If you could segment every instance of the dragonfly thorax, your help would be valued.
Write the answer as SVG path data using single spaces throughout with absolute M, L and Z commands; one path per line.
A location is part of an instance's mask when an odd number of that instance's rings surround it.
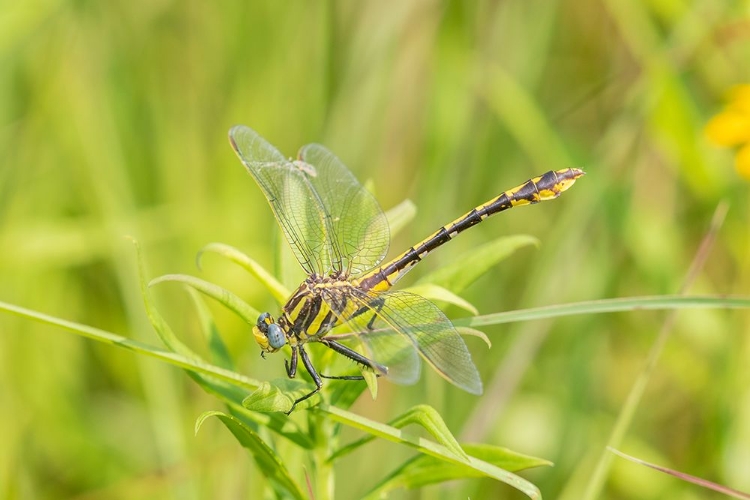
M 334 274 L 326 276 L 313 274 L 307 278 L 287 300 L 277 321 L 267 312 L 261 314 L 253 330 L 254 337 L 263 354 L 276 352 L 288 343 L 294 347 L 312 340 L 318 340 L 324 336 L 339 323 L 339 318 L 345 317 L 355 305 L 350 299 L 358 294 L 352 282 L 348 281 L 338 274 Z

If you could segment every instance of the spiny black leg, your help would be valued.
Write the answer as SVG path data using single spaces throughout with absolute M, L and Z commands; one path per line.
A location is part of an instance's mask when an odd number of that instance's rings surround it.
M 385 304 L 385 301 L 382 297 L 374 300 L 366 305 L 371 306 L 366 310 L 371 312 L 374 308 L 376 312 L 373 312 L 372 317 L 367 323 L 367 329 L 372 330 L 379 313 L 382 308 L 383 310 L 383 304 Z
M 296 347 L 292 347 L 291 363 L 285 359 L 285 367 L 289 378 L 295 378 L 297 370 L 298 358 L 298 354 L 297 349 L 299 349 L 295 346 Z
M 376 304 L 375 308 L 376 312 L 369 321 L 367 325 L 367 330 L 373 330 L 374 323 L 384 304 L 384 298 L 380 298 L 370 304 L 371 308 L 373 304 Z
M 302 346 L 298 346 L 299 355 L 301 356 L 303 364 L 317 386 L 314 390 L 298 399 L 294 402 L 291 408 L 286 414 L 288 415 L 293 411 L 297 404 L 309 398 L 320 391 L 322 387 L 322 381 L 310 360 L 307 353 Z M 293 349 L 292 366 L 296 370 L 296 355 L 297 350 Z
M 370 301 L 367 306 L 362 307 L 353 313 L 349 318 L 352 319 L 372 311 L 375 310 L 372 317 L 367 324 L 366 328 L 369 330 L 373 329 L 374 322 L 382 308 L 384 304 L 384 298 L 377 298 L 377 299 Z
M 333 340 L 325 339 L 321 339 L 320 343 L 330 348 L 336 352 L 362 365 L 371 369 L 377 373 L 386 375 L 388 371 L 388 368 L 364 356 L 350 348 Z M 362 377 L 351 379 L 352 380 L 360 380 Z M 325 377 L 328 378 L 340 378 L 338 377 Z
M 326 375 L 321 373 L 320 376 L 322 378 L 334 380 L 342 380 L 359 381 L 364 380 L 364 377 L 360 375 L 358 376 L 332 376 Z M 375 375 L 378 376 L 380 375 Z

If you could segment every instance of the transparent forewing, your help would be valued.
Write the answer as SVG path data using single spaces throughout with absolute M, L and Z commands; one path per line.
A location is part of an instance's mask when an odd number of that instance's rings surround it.
M 341 270 L 356 277 L 377 266 L 383 259 L 388 250 L 390 234 L 387 220 L 378 203 L 370 192 L 365 189 L 337 157 L 324 147 L 318 144 L 309 144 L 300 149 L 297 167 L 308 173 L 307 179 L 319 196 L 321 202 L 330 218 L 332 255 L 335 270 Z
M 276 149 L 250 128 L 240 125 L 232 128 L 229 134 L 231 144 L 247 169 L 256 181 L 266 197 L 279 224 L 297 259 L 308 274 L 316 273 L 325 274 L 331 271 L 334 263 L 338 258 L 329 215 L 319 195 L 309 179 L 314 172 L 301 168 L 298 162 L 289 161 Z
M 443 377 L 460 388 L 474 394 L 482 394 L 482 383 L 469 351 L 460 335 L 448 318 L 432 302 L 418 295 L 406 292 L 388 292 L 380 294 L 359 292 L 353 299 L 358 306 L 350 309 L 355 315 L 349 317 L 348 322 L 356 326 L 360 334 L 360 339 L 376 361 L 388 367 L 388 376 L 398 382 L 408 383 L 409 370 L 415 370 L 418 377 L 419 366 L 410 359 L 405 350 L 418 352 L 425 361 Z M 393 375 L 387 359 L 378 359 L 385 356 L 398 362 L 397 373 Z

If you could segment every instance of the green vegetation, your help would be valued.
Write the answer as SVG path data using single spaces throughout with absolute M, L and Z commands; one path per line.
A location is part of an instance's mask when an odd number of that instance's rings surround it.
M 734 85 L 750 82 L 749 2 L 372 2 L 100 3 L 83 1 L 7 2 L 0 17 L 0 413 L 0 498 L 356 498 L 388 491 L 391 498 L 523 498 L 539 491 L 547 498 L 706 498 L 706 489 L 615 456 L 606 445 L 640 459 L 744 491 L 750 490 L 750 200 L 748 183 L 734 170 L 736 151 L 712 146 L 703 131 Z M 588 174 L 559 200 L 498 215 L 428 257 L 399 287 L 415 287 L 438 302 L 464 333 L 479 328 L 493 344 L 465 337 L 486 388 L 482 397 L 467 395 L 424 367 L 419 384 L 403 388 L 380 380 L 374 402 L 363 382 L 326 381 L 324 395 L 290 417 L 274 411 L 286 396 L 274 389 L 309 391 L 305 378 L 284 382 L 283 353 L 261 359 L 247 322 L 277 307 L 302 276 L 262 195 L 226 143 L 226 131 L 237 122 L 251 126 L 290 157 L 308 141 L 326 144 L 371 188 L 393 222 L 392 256 L 498 192 L 548 170 L 580 166 Z M 311 349 L 317 366 L 352 366 L 322 349 Z M 489 254 L 501 262 L 483 267 Z

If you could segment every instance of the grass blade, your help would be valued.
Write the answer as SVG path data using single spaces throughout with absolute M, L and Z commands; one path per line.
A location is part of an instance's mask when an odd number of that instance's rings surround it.
M 750 297 L 742 296 L 698 296 L 662 295 L 656 296 L 628 297 L 588 301 L 516 310 L 453 320 L 454 325 L 475 327 L 533 320 L 588 314 L 594 314 L 649 310 L 708 309 L 745 309 L 750 308 Z

